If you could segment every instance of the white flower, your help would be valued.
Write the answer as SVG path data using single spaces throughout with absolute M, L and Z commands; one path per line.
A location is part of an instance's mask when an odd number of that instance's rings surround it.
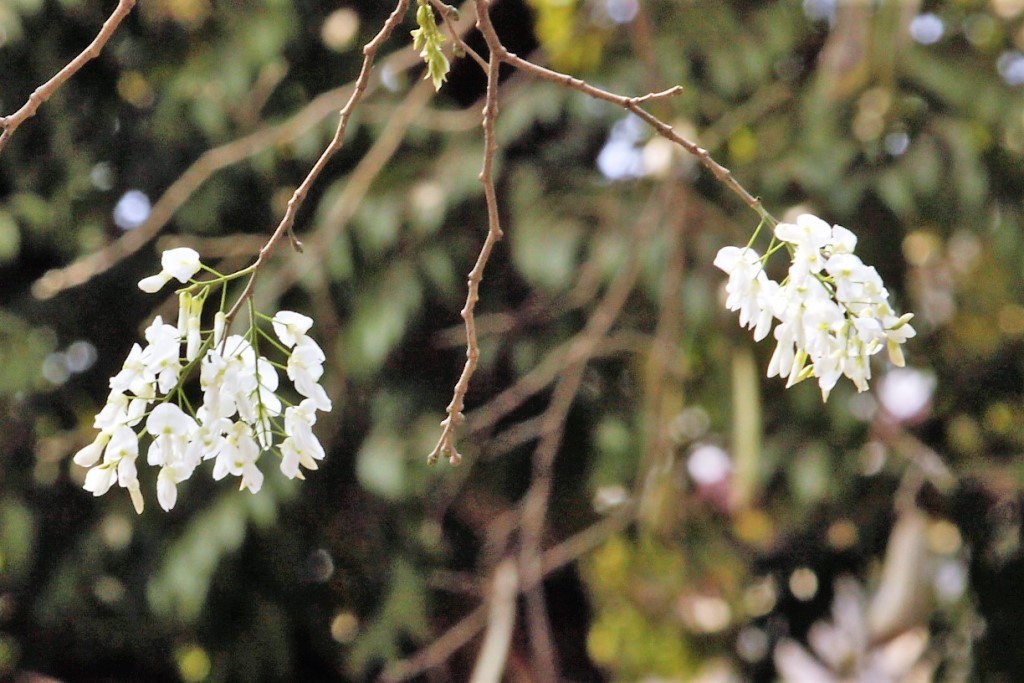
M 226 326 L 226 313 L 223 311 L 218 311 L 215 315 L 214 321 L 213 346 L 218 347 L 221 343 Z
M 135 426 L 145 411 L 148 398 L 132 398 L 125 394 L 113 390 L 109 395 L 106 403 L 94 419 L 93 427 L 108 434 L 112 433 L 115 428 L 122 425 Z
M 144 504 L 136 470 L 141 436 L 148 440 L 145 463 L 158 469 L 155 488 L 160 506 L 169 511 L 177 503 L 178 484 L 190 478 L 204 461 L 214 459 L 212 475 L 218 481 L 229 474 L 240 477 L 241 487 L 255 493 L 261 489 L 264 476 L 256 464 L 263 451 L 278 449 L 282 455 L 282 472 L 292 478 L 302 478 L 302 468 L 314 471 L 325 450 L 312 432 L 317 410 L 331 410 L 331 401 L 317 381 L 323 376 L 324 352 L 307 334 L 314 321 L 293 311 L 281 311 L 272 320 L 274 331 L 287 350 L 287 372 L 297 392 L 306 398 L 298 405 L 285 409 L 278 391 L 280 379 L 276 365 L 257 351 L 258 329 L 251 328 L 246 336 L 226 336 L 227 316 L 223 309 L 215 313 L 212 330 L 202 330 L 203 302 L 218 283 L 213 282 L 179 294 L 176 325 L 169 325 L 158 315 L 145 330 L 146 345 L 134 344 L 120 369 L 109 382 L 111 390 L 103 407 L 93 421 L 98 436 L 74 455 L 74 463 L 88 468 L 84 488 L 97 496 L 105 494 L 115 483 L 129 491 L 135 509 L 141 514 Z M 154 292 L 173 278 L 186 283 L 201 267 L 198 254 L 189 248 L 164 252 L 161 272 L 142 281 L 139 287 Z M 202 403 L 196 410 L 177 391 L 187 378 L 181 374 L 198 366 Z
M 186 342 L 186 352 L 185 357 L 187 361 L 192 361 L 197 357 L 202 340 L 201 331 L 201 318 L 204 300 L 200 298 L 192 297 L 186 292 L 182 294 L 182 299 L 180 310 L 185 310 L 184 314 L 179 313 L 179 322 L 178 329 L 180 338 L 184 338 Z
M 876 269 L 866 265 L 853 253 L 857 241 L 853 233 L 841 226 L 831 226 L 815 216 L 803 214 L 793 223 L 781 223 L 775 227 L 775 237 L 789 244 L 792 257 L 787 279 L 781 285 L 768 278 L 764 271 L 762 258 L 750 248 L 724 247 L 717 255 L 714 264 L 729 274 L 727 308 L 740 311 L 740 325 L 754 329 L 755 341 L 766 336 L 773 321 L 779 321 L 773 333 L 777 343 L 768 367 L 768 376 L 786 377 L 788 387 L 812 376 L 817 378 L 823 399 L 827 399 L 841 375 L 848 377 L 859 391 L 867 390 L 871 374 L 870 357 L 885 347 L 894 365 L 904 365 L 902 345 L 916 333 L 909 324 L 912 314 L 897 317 L 888 302 L 888 293 Z
M 169 393 L 177 383 L 182 366 L 180 360 L 180 352 L 181 338 L 176 327 L 165 324 L 158 315 L 144 333 L 149 344 L 142 352 L 142 359 L 146 364 L 148 371 L 157 377 L 157 384 L 159 391 L 163 394 Z
M 87 472 L 84 488 L 97 496 L 105 494 L 111 487 L 115 481 L 130 492 L 136 511 L 141 514 L 143 505 L 138 483 L 135 463 L 138 453 L 138 439 L 132 428 L 122 425 L 113 430 L 104 450 L 103 463 L 93 467 Z
M 83 488 L 88 491 L 92 492 L 94 496 L 100 496 L 106 493 L 117 479 L 117 472 L 114 467 L 107 465 L 100 465 L 90 469 L 86 476 Z
M 332 404 L 324 389 L 317 383 L 323 372 L 322 365 L 325 359 L 325 355 L 315 341 L 308 337 L 302 337 L 293 350 L 287 364 L 287 373 L 299 393 L 305 397 L 313 399 L 318 410 L 327 411 L 331 410 Z
M 281 471 L 290 478 L 301 477 L 300 464 L 307 469 L 314 470 L 318 468 L 316 461 L 325 458 L 324 449 L 311 430 L 316 420 L 316 406 L 313 399 L 306 399 L 297 406 L 287 408 L 285 412 L 285 432 L 288 436 L 281 445 L 282 460 Z
M 801 214 L 796 220 L 795 224 L 780 223 L 775 229 L 776 237 L 795 246 L 793 259 L 789 272 L 790 279 L 797 283 L 803 283 L 809 275 L 822 271 L 825 259 L 821 252 L 832 236 L 833 231 L 831 227 L 819 218 L 809 214 Z
M 819 250 L 827 244 L 833 235 L 833 228 L 821 219 L 810 214 L 802 214 L 796 218 L 796 223 L 780 223 L 775 227 L 774 234 L 778 239 L 792 244 L 799 248 L 810 250 Z
M 185 414 L 177 405 L 165 403 L 154 408 L 147 421 L 146 431 L 154 437 L 147 454 L 147 464 L 154 466 L 160 466 L 165 469 L 173 469 L 175 482 L 188 478 L 198 461 L 189 457 L 189 445 L 199 427 L 194 419 Z
M 251 428 L 245 422 L 235 422 L 228 432 L 223 446 L 216 459 L 213 475 L 214 479 L 219 480 L 228 474 L 242 477 L 241 488 L 247 488 L 254 493 L 258 492 L 263 482 L 263 476 L 255 464 L 260 454 L 260 448 L 253 438 Z
M 163 254 L 161 260 L 162 269 L 160 273 L 143 279 L 138 284 L 139 288 L 148 293 L 155 293 L 173 278 L 185 284 L 201 267 L 199 254 L 192 249 L 183 247 L 167 250 Z
M 313 322 L 311 318 L 295 312 L 289 311 L 280 311 L 272 318 L 272 325 L 275 333 L 283 344 L 288 348 L 293 347 L 308 331 L 311 327 Z
M 82 467 L 90 467 L 96 464 L 99 460 L 107 443 L 111 436 L 105 432 L 100 432 L 93 442 L 81 449 L 74 455 L 73 460 L 76 464 Z
M 123 393 L 129 391 L 137 395 L 147 393 L 146 388 L 154 382 L 156 378 L 143 357 L 143 348 L 136 342 L 132 347 L 119 373 L 110 379 L 109 385 L 112 390 Z

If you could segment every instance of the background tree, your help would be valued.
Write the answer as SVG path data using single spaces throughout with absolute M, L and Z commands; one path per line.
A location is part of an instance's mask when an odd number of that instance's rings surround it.
M 901 309 L 916 313 L 907 371 L 880 365 L 870 394 L 841 383 L 824 406 L 816 386 L 763 379 L 772 345 L 754 345 L 720 304 L 724 276 L 711 265 L 720 246 L 746 243 L 758 216 L 685 151 L 618 106 L 503 68 L 493 176 L 505 238 L 493 250 L 475 309 L 480 355 L 455 443 L 464 459 L 460 468 L 425 466 L 465 359 L 464 284 L 488 232 L 487 204 L 480 181 L 485 74 L 471 56 L 451 58 L 452 71 L 436 96 L 412 41 L 415 8 L 384 45 L 341 149 L 312 187 L 294 227 L 305 253 L 277 249 L 255 290 L 260 309 L 291 308 L 315 317 L 335 411 L 317 425 L 328 459 L 299 486 L 272 471 L 257 496 L 196 479 L 182 485 L 172 513 L 135 515 L 126 496 L 89 497 L 69 456 L 92 439 L 92 420 L 113 375 L 152 314 L 174 310 L 173 297 L 157 307 L 133 286 L 170 246 L 191 246 L 223 272 L 249 265 L 284 214 L 288 200 L 330 140 L 364 57 L 359 49 L 379 31 L 394 5 L 148 0 L 132 10 L 103 49 L 11 135 L 0 156 L 0 675 L 88 680 L 423 680 L 506 679 L 633 680 L 652 675 L 683 680 L 836 680 L 855 674 L 900 680 L 1014 680 L 1024 676 L 1018 625 L 1022 573 L 1019 454 L 1022 445 L 1021 154 L 1024 149 L 1024 2 L 795 3 L 500 0 L 490 14 L 507 49 L 626 97 L 683 86 L 678 96 L 645 101 L 648 110 L 706 149 L 779 218 L 809 211 L 857 232 L 859 254 L 878 267 Z M 115 3 L 16 0 L 0 9 L 0 112 L 11 113 L 96 36 Z M 469 3 L 452 26 L 484 60 L 490 55 Z

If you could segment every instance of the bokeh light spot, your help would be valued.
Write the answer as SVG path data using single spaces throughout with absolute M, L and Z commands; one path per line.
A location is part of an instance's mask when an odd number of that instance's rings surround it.
M 147 195 L 138 190 L 128 190 L 119 200 L 115 206 L 113 217 L 115 224 L 123 230 L 130 230 L 136 228 L 144 222 L 151 212 L 151 204 Z
M 207 680 L 211 671 L 211 660 L 205 649 L 197 645 L 189 645 L 178 650 L 176 657 L 180 676 L 185 683 L 197 683 Z
M 638 0 L 606 0 L 605 6 L 607 14 L 612 21 L 621 24 L 627 23 L 633 20 L 636 16 L 639 10 L 639 4 Z
M 324 45 L 329 49 L 336 52 L 344 52 L 351 46 L 359 31 L 360 23 L 358 13 L 350 8 L 341 8 L 328 15 L 321 26 L 321 39 Z
M 359 622 L 357 617 L 349 611 L 344 611 L 339 613 L 331 620 L 330 630 L 331 636 L 335 641 L 343 644 L 351 642 L 358 633 Z
M 924 45 L 930 45 L 939 41 L 944 33 L 944 23 L 938 16 L 932 13 L 924 13 L 916 17 L 910 22 L 909 29 L 912 38 L 917 42 Z
M 817 594 L 819 586 L 818 578 L 815 572 L 809 568 L 805 567 L 800 567 L 792 572 L 789 578 L 788 584 L 790 592 L 799 600 L 805 602 L 811 600 Z
M 712 485 L 720 482 L 728 476 L 732 469 L 732 463 L 727 453 L 722 449 L 713 445 L 705 444 L 695 448 L 687 460 L 687 470 L 696 484 L 705 486 Z

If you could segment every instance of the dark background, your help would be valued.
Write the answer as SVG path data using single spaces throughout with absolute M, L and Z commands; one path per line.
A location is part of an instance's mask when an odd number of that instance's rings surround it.
M 299 213 L 295 231 L 312 248 L 299 257 L 280 250 L 257 286 L 259 308 L 303 310 L 329 357 L 325 381 L 336 408 L 317 425 L 329 458 L 303 482 L 290 482 L 261 460 L 268 482 L 255 497 L 197 471 L 166 515 L 153 502 L 154 473 L 141 474 L 150 509 L 138 517 L 120 488 L 94 500 L 69 456 L 93 438 L 92 419 L 114 374 L 153 313 L 169 314 L 175 302 L 141 293 L 133 283 L 156 270 L 161 249 L 188 244 L 225 270 L 248 265 L 333 131 L 340 97 L 288 136 L 272 128 L 356 76 L 365 44 L 393 8 L 381 2 L 143 0 L 103 51 L 20 127 L 0 157 L 0 678 L 117 681 L 371 680 L 420 652 L 431 666 L 420 680 L 468 680 L 485 630 L 482 621 L 450 655 L 442 635 L 485 601 L 497 561 L 518 552 L 518 506 L 530 485 L 534 419 L 546 410 L 564 361 L 554 360 L 544 386 L 493 425 L 472 429 L 500 396 L 581 331 L 631 257 L 640 263 L 628 297 L 572 402 L 555 466 L 543 548 L 576 538 L 543 585 L 561 676 L 567 680 L 830 680 L 785 672 L 775 645 L 794 637 L 826 667 L 852 676 L 916 638 L 922 649 L 892 680 L 1024 681 L 1020 452 L 1024 443 L 1024 251 L 1021 196 L 1024 179 L 1024 4 L 1013 0 L 899 3 L 501 0 L 492 13 L 508 49 L 627 96 L 683 85 L 680 97 L 651 104 L 651 111 L 703 145 L 778 217 L 810 211 L 859 235 L 858 253 L 882 273 L 896 307 L 916 314 L 906 373 L 890 375 L 881 353 L 871 394 L 858 395 L 844 379 L 826 405 L 811 382 L 789 389 L 763 376 L 773 345 L 755 344 L 721 305 L 722 274 L 710 265 L 720 246 L 746 243 L 758 217 L 695 163 L 612 106 L 519 74 L 503 79 L 497 181 L 506 238 L 494 251 L 480 292 L 481 365 L 469 389 L 462 467 L 425 465 L 465 356 L 459 329 L 465 282 L 487 228 L 480 184 L 482 72 L 469 60 L 455 61 L 447 84 L 401 133 L 401 144 L 356 203 L 344 192 L 422 71 L 387 67 L 355 114 L 346 142 Z M 114 2 L 14 0 L 0 8 L 0 112 L 9 113 L 92 39 Z M 73 287 L 54 289 L 52 272 L 125 237 L 114 210 L 131 190 L 154 202 L 205 152 L 256 132 L 259 148 L 207 176 L 150 242 Z M 538 680 L 529 607 L 521 599 L 504 680 Z M 732 474 L 708 483 L 692 475 L 713 446 L 730 456 Z M 853 576 L 863 601 L 832 614 L 835 581 Z M 409 44 L 413 12 L 380 53 L 382 62 Z M 833 622 L 844 635 L 827 647 L 818 636 Z

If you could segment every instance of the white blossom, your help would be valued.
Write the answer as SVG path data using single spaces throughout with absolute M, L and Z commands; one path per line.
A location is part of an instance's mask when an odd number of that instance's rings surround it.
M 146 450 L 145 464 L 159 469 L 156 478 L 157 501 L 165 511 L 174 508 L 178 498 L 178 485 L 189 479 L 206 460 L 213 460 L 212 476 L 217 481 L 229 475 L 240 477 L 240 487 L 256 494 L 262 487 L 264 476 L 257 464 L 264 452 L 281 454 L 281 471 L 290 478 L 302 478 L 301 468 L 314 471 L 326 453 L 313 432 L 317 411 L 331 410 L 331 401 L 319 383 L 326 357 L 319 345 L 308 335 L 313 319 L 292 311 L 280 311 L 270 322 L 281 345 L 269 345 L 284 356 L 276 365 L 255 346 L 262 333 L 252 322 L 247 335 L 229 335 L 225 301 L 214 315 L 212 329 L 203 329 L 203 307 L 214 286 L 225 286 L 228 276 L 206 282 L 194 282 L 179 293 L 176 325 L 169 325 L 158 315 L 145 330 L 145 345 L 133 344 L 121 368 L 110 380 L 110 393 L 93 423 L 99 434 L 73 456 L 75 464 L 88 469 L 83 487 L 98 497 L 117 485 L 128 490 L 136 510 L 141 514 L 144 502 L 138 479 L 138 459 L 141 437 Z M 172 279 L 187 284 L 202 267 L 197 252 L 186 248 L 165 251 L 161 259 L 162 271 L 139 282 L 140 289 L 154 293 Z M 292 406 L 289 388 L 281 388 L 278 368 L 284 368 L 301 403 Z M 198 373 L 201 402 L 193 407 L 193 390 L 186 374 Z
M 325 455 L 323 447 L 313 433 L 312 428 L 316 421 L 316 406 L 313 399 L 306 399 L 297 406 L 287 408 L 285 412 L 285 432 L 288 437 L 281 443 L 282 460 L 280 471 L 290 478 L 302 477 L 299 466 L 312 470 L 319 468 L 316 461 L 323 459 Z
M 291 348 L 308 332 L 312 325 L 312 319 L 296 312 L 288 311 L 280 311 L 272 318 L 272 325 L 276 335 L 286 347 Z
M 162 269 L 158 274 L 145 278 L 138 283 L 139 288 L 148 293 L 154 293 L 160 289 L 173 278 L 182 283 L 188 282 L 201 267 L 199 254 L 191 248 L 183 247 L 168 250 L 163 253 L 161 261 Z
M 287 368 L 287 374 L 294 384 L 297 391 L 302 395 L 313 400 L 318 410 L 325 411 L 331 410 L 332 405 L 323 388 L 318 382 L 323 373 L 322 365 L 325 359 L 323 351 L 315 341 L 308 337 L 301 337 L 296 344 L 288 361 Z
M 780 223 L 774 229 L 775 238 L 785 244 L 792 258 L 786 279 L 780 284 L 767 276 L 764 267 L 765 258 L 751 248 L 723 247 L 713 263 L 728 274 L 726 308 L 739 312 L 740 325 L 754 331 L 755 341 L 765 338 L 773 323 L 776 347 L 768 366 L 767 375 L 787 378 L 787 388 L 811 376 L 816 377 L 825 401 L 841 376 L 849 377 L 858 391 L 866 391 L 871 375 L 870 357 L 885 347 L 893 364 L 904 365 L 902 345 L 917 333 L 909 323 L 912 314 L 897 316 L 888 302 L 888 293 L 876 269 L 866 265 L 854 253 L 858 238 L 843 226 L 831 226 L 815 216 L 803 213 L 794 223 Z

